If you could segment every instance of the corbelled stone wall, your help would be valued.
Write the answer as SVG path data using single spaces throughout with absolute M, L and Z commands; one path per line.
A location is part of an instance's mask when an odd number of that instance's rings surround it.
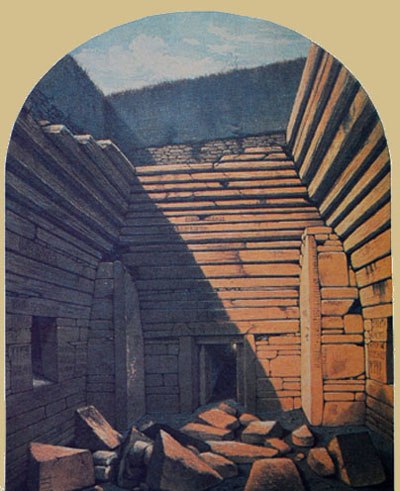
M 327 225 L 332 227 L 342 243 L 350 264 L 355 273 L 355 283 L 359 289 L 360 307 L 364 321 L 367 407 L 366 416 L 369 426 L 388 435 L 393 436 L 393 355 L 390 220 L 390 159 L 382 125 L 372 104 L 365 92 L 349 71 L 330 55 L 317 46 L 311 47 L 287 131 L 288 148 L 292 155 L 302 181 L 307 187 L 310 198 L 315 203 Z
M 129 183 L 134 173 L 132 165 L 111 142 L 98 143 L 89 137 L 74 136 L 63 126 L 40 127 L 29 114 L 22 113 L 16 121 L 7 156 L 6 195 L 7 206 L 6 227 L 6 297 L 7 435 L 7 489 L 18 489 L 25 476 L 28 443 L 32 441 L 63 444 L 72 440 L 74 429 L 74 410 L 87 402 L 87 371 L 93 357 L 100 354 L 91 352 L 91 345 L 101 329 L 92 324 L 94 317 L 92 306 L 102 286 L 99 278 L 101 261 L 112 256 L 118 241 L 118 235 L 128 203 Z M 38 375 L 32 351 L 36 354 L 41 349 L 41 371 Z M 91 378 L 88 389 L 95 389 Z

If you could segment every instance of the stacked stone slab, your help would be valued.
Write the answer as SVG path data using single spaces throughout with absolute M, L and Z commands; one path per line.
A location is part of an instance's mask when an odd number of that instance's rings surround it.
M 287 130 L 287 143 L 302 181 L 307 187 L 310 197 L 317 206 L 326 223 L 341 240 L 355 275 L 355 284 L 358 288 L 364 321 L 366 365 L 367 378 L 366 383 L 366 418 L 369 426 L 389 436 L 393 435 L 393 365 L 392 298 L 390 226 L 390 160 L 382 125 L 372 104 L 365 92 L 347 69 L 329 54 L 314 44 L 310 50 Z M 334 320 L 326 320 L 326 329 L 346 329 L 349 336 L 360 336 L 361 321 L 350 316 L 343 319 L 343 324 L 334 325 Z M 335 292 L 332 288 L 330 302 L 337 298 L 342 306 L 345 299 L 350 300 L 344 290 Z M 329 244 L 330 251 L 335 252 L 335 238 Z M 331 261 L 330 254 L 325 254 L 325 266 Z
M 363 318 L 360 313 L 352 313 L 358 298 L 358 291 L 355 285 L 355 279 L 340 242 L 330 227 L 322 227 L 318 230 L 307 228 L 302 238 L 301 261 L 302 271 L 300 283 L 301 320 L 302 332 L 302 374 L 301 378 L 302 396 L 302 406 L 311 424 L 333 426 L 348 424 L 363 424 L 365 415 L 365 375 Z
M 127 208 L 130 189 L 129 183 L 134 174 L 134 167 L 110 141 L 97 142 L 88 136 L 78 137 L 63 126 L 37 123 L 24 111 L 16 121 L 9 148 L 6 167 L 6 269 L 7 273 L 6 328 L 7 462 L 7 489 L 20 489 L 21 483 L 26 477 L 27 449 L 30 441 L 35 440 L 53 444 L 68 444 L 73 438 L 75 408 L 86 404 L 86 376 L 88 368 L 88 342 L 93 298 L 98 266 L 103 256 L 109 256 L 117 244 L 119 231 Z M 51 369 L 46 377 L 37 376 L 32 365 L 32 328 L 35 323 L 48 322 L 52 337 L 46 347 L 51 359 Z M 100 382 L 110 384 L 115 381 L 111 376 Z
M 318 227 L 324 225 L 318 213 L 308 199 L 306 189 L 299 180 L 292 161 L 288 159 L 281 145 L 272 145 L 246 148 L 242 153 L 225 155 L 217 162 L 152 165 L 136 167 L 137 181 L 132 188 L 129 212 L 121 234 L 122 260 L 135 279 L 138 288 L 145 341 L 146 398 L 147 410 L 152 413 L 162 410 L 170 413 L 193 410 L 199 404 L 196 378 L 199 368 L 196 356 L 198 345 L 206 338 L 236 342 L 245 367 L 241 376 L 240 396 L 250 410 L 289 410 L 300 407 L 300 389 L 299 262 L 301 237 L 306 227 Z

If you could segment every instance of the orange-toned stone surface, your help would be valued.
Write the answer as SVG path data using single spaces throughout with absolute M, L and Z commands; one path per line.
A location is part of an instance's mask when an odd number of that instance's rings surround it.
M 278 456 L 283 456 L 292 451 L 292 447 L 288 444 L 282 439 L 280 438 L 268 438 L 264 440 L 264 445 L 265 447 L 274 448 L 279 451 Z
M 280 355 L 270 361 L 270 373 L 272 377 L 296 376 L 300 376 L 300 356 L 296 355 L 286 356 Z
M 186 491 L 190 489 L 198 491 L 207 489 L 219 483 L 222 479 L 220 475 L 202 459 L 191 451 L 181 445 L 167 433 L 161 430 L 155 441 L 154 448 L 148 467 L 146 481 L 151 489 L 161 489 L 167 491 Z
M 313 471 L 319 475 L 324 477 L 331 476 L 335 474 L 335 466 L 333 461 L 325 447 L 320 447 L 316 448 L 312 448 L 309 452 L 307 458 L 307 462 L 309 466 Z
M 341 252 L 323 252 L 318 254 L 318 261 L 319 277 L 321 286 L 326 287 L 330 286 L 333 287 L 347 287 L 349 284 L 347 260 L 345 253 Z
M 181 428 L 181 431 L 186 434 L 195 438 L 198 438 L 205 441 L 210 440 L 210 441 L 215 440 L 219 441 L 222 440 L 229 440 L 233 439 L 233 432 L 229 430 L 215 427 L 205 424 L 193 423 L 189 423 Z
M 237 476 L 238 472 L 238 468 L 236 464 L 222 456 L 211 452 L 200 453 L 200 457 L 212 468 L 225 479 Z
M 231 415 L 220 409 L 209 409 L 198 414 L 197 418 L 200 423 L 208 424 L 215 427 L 224 429 L 233 430 L 237 429 L 240 425 L 239 420 L 235 417 Z
M 240 415 L 239 420 L 241 425 L 244 426 L 248 426 L 248 424 L 255 421 L 259 421 L 259 418 L 256 416 L 252 414 L 248 413 L 244 413 Z
M 31 443 L 30 448 L 30 456 L 28 486 L 31 491 L 70 491 L 94 485 L 95 481 L 93 461 L 92 455 L 88 450 L 57 446 L 39 443 Z
M 363 320 L 361 315 L 357 314 L 348 314 L 344 316 L 344 329 L 347 334 L 352 334 L 363 333 Z
M 338 379 L 355 377 L 364 373 L 364 350 L 362 346 L 351 344 L 343 344 L 339 345 L 334 344 L 322 346 L 323 372 L 324 379 Z
M 121 443 L 122 439 L 122 435 L 114 429 L 94 406 L 86 406 L 78 409 L 75 414 L 75 446 L 82 448 L 87 448 L 93 451 L 100 450 L 115 450 Z
M 241 463 L 245 464 L 254 462 L 256 460 L 264 458 L 276 457 L 278 454 L 278 450 L 271 448 L 267 448 L 255 445 L 245 444 L 247 443 L 233 442 L 209 441 L 212 452 L 221 455 L 230 460 L 236 463 Z
M 325 403 L 323 417 L 323 424 L 327 426 L 335 426 L 357 424 L 363 424 L 365 417 L 365 403 L 361 401 L 352 402 L 330 401 Z
M 373 486 L 384 482 L 386 478 L 384 468 L 368 433 L 363 431 L 362 433 L 354 433 L 339 435 L 332 439 L 328 446 L 328 450 L 335 463 L 339 477 L 345 483 L 353 487 Z
M 300 475 L 293 461 L 287 458 L 280 458 L 276 459 L 266 459 L 260 460 L 254 463 L 251 469 L 249 477 L 244 491 L 282 491 L 286 490 L 295 491 L 303 491 L 304 487 L 302 483 Z
M 276 437 L 278 438 L 282 436 L 283 430 L 279 422 L 275 421 L 254 421 L 249 424 L 242 432 L 241 436 L 241 440 L 246 443 L 253 444 L 263 444 L 266 438 L 271 437 Z
M 293 444 L 297 446 L 308 447 L 312 447 L 314 444 L 315 439 L 313 434 L 307 425 L 303 425 L 298 428 L 292 431 L 291 437 Z

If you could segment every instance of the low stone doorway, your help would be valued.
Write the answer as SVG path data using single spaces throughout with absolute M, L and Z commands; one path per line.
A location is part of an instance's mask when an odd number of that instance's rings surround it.
M 242 354 L 242 343 L 224 340 L 216 343 L 210 342 L 198 345 L 199 375 L 199 394 L 200 404 L 205 404 L 231 398 L 240 401 L 242 398 L 243 385 Z

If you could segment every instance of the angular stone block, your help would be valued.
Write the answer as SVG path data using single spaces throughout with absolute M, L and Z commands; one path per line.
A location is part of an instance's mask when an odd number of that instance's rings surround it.
M 158 433 L 162 430 L 169 434 L 183 446 L 191 446 L 198 449 L 199 452 L 208 452 L 210 449 L 209 445 L 204 441 L 189 435 L 173 428 L 166 424 L 159 423 L 151 421 L 144 425 L 139 425 L 139 427 L 144 434 L 153 440 L 157 437 Z
M 205 423 L 215 427 L 224 429 L 233 430 L 237 429 L 240 425 L 239 420 L 235 417 L 226 413 L 220 409 L 209 409 L 198 414 L 197 417 L 200 423 Z
M 267 437 L 275 437 L 279 438 L 283 435 L 283 430 L 279 422 L 275 421 L 254 421 L 249 424 L 243 431 L 241 435 L 241 440 L 246 443 L 252 444 L 256 444 L 262 445 Z
M 274 457 L 278 455 L 278 451 L 273 448 L 269 448 L 237 442 L 232 442 L 210 441 L 211 451 L 214 453 L 221 455 L 229 460 L 239 464 L 248 464 L 260 459 Z
M 360 401 L 353 402 L 339 401 L 331 401 L 324 403 L 323 424 L 327 426 L 335 426 L 355 424 L 363 424 L 365 419 L 365 403 Z
M 135 445 L 138 443 L 142 443 L 146 445 L 152 445 L 152 440 L 133 426 L 131 429 L 129 434 L 122 446 L 122 453 L 119 465 L 117 482 L 120 487 L 132 487 L 139 484 L 141 480 L 143 480 L 145 476 L 145 470 L 143 465 L 144 455 L 142 455 L 142 459 L 138 459 L 135 461 L 136 454 L 135 456 Z M 135 464 L 140 464 L 141 468 L 137 469 Z
M 100 450 L 93 453 L 93 461 L 95 465 L 104 466 L 108 466 L 114 464 L 118 459 L 118 453 L 113 451 L 104 451 Z
M 29 465 L 28 488 L 32 491 L 70 491 L 94 485 L 95 481 L 94 469 L 92 456 L 89 450 L 64 447 L 38 443 L 31 443 L 30 448 L 30 460 Z
M 292 451 L 292 447 L 283 440 L 284 439 L 278 438 L 267 438 L 264 442 L 264 446 L 269 448 L 273 448 L 277 450 L 278 450 L 278 456 L 283 456 Z
M 344 329 L 346 334 L 362 334 L 363 332 L 363 319 L 361 315 L 357 314 L 346 314 L 344 317 Z
M 301 364 L 300 356 L 296 355 L 291 356 L 287 356 L 280 355 L 270 361 L 270 373 L 272 377 L 296 377 L 300 376 Z
M 253 465 L 247 482 L 244 491 L 282 491 L 286 490 L 295 491 L 304 491 L 304 487 L 302 483 L 300 475 L 294 463 L 289 458 L 279 458 L 277 459 L 265 459 L 257 461 Z
M 324 477 L 330 476 L 335 474 L 335 466 L 333 461 L 325 447 L 320 447 L 318 448 L 312 448 L 309 452 L 307 458 L 307 462 L 310 468 L 317 474 Z
M 297 446 L 308 447 L 312 447 L 314 444 L 314 436 L 310 430 L 307 426 L 308 425 L 303 425 L 293 431 L 291 435 L 291 437 L 293 444 Z
M 238 409 L 234 406 L 235 402 L 233 400 L 231 405 L 230 402 L 230 401 L 221 401 L 216 407 L 216 408 L 221 410 L 232 416 L 237 416 L 238 414 Z
M 324 379 L 336 379 L 357 377 L 365 372 L 364 363 L 364 347 L 352 344 L 341 344 L 339 347 L 333 344 L 322 346 L 323 374 Z
M 146 481 L 151 489 L 159 489 L 167 491 L 185 491 L 189 490 L 199 491 L 207 489 L 219 483 L 222 479 L 218 473 L 203 460 L 192 452 L 181 445 L 167 433 L 161 430 L 155 441 L 154 450 L 148 468 Z
M 238 469 L 236 464 L 222 456 L 211 452 L 200 453 L 200 457 L 211 467 L 220 474 L 223 479 L 227 479 L 238 475 Z
M 81 448 L 87 448 L 92 451 L 103 450 L 113 450 L 120 446 L 123 436 L 114 429 L 94 406 L 88 406 L 77 409 L 75 416 L 75 445 Z
M 233 432 L 229 430 L 225 429 L 218 428 L 203 424 L 193 423 L 189 423 L 180 429 L 182 432 L 192 437 L 206 441 L 214 441 L 229 440 L 233 439 Z
M 324 252 L 318 254 L 318 266 L 320 283 L 322 287 L 347 287 L 349 283 L 347 260 L 346 256 L 344 252 Z
M 374 447 L 368 432 L 353 433 L 338 435 L 329 442 L 328 450 L 334 460 L 340 479 L 345 483 L 353 487 L 373 486 L 384 482 L 386 478 L 382 463 Z
M 260 421 L 258 417 L 252 414 L 248 413 L 244 413 L 240 415 L 239 420 L 240 424 L 243 426 L 248 426 L 251 422 Z

